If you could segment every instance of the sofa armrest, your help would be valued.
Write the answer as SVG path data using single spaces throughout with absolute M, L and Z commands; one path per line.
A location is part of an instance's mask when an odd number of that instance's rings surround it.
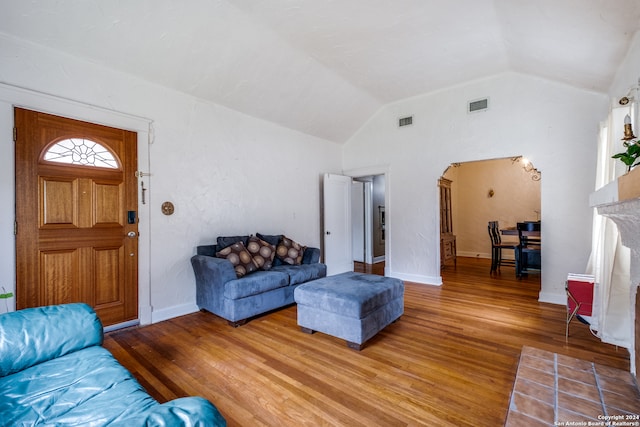
M 319 248 L 311 247 L 307 247 L 304 252 L 303 257 L 302 264 L 309 264 L 318 263 L 320 259 L 320 250 Z
M 115 424 L 114 426 L 128 427 L 134 425 L 146 426 L 169 427 L 179 426 L 184 427 L 211 427 L 226 426 L 226 421 L 214 405 L 204 398 L 198 397 L 183 397 L 155 406 L 147 412 L 143 420 L 138 417 L 133 420 L 123 420 Z
M 196 255 L 191 258 L 192 264 L 196 278 L 196 282 L 198 285 L 215 288 L 222 288 L 226 282 L 236 279 L 237 277 L 235 270 L 231 262 L 225 259 L 202 255 Z
M 0 315 L 0 377 L 6 376 L 43 362 L 92 346 L 101 345 L 103 340 L 103 327 L 98 317 L 91 307 L 82 303 L 78 303 L 25 309 Z

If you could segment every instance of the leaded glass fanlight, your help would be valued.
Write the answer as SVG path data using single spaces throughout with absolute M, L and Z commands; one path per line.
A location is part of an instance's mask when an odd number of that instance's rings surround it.
M 118 162 L 110 151 L 102 145 L 94 141 L 80 138 L 70 138 L 58 142 L 50 147 L 45 154 L 43 159 L 48 161 L 68 164 L 118 169 Z

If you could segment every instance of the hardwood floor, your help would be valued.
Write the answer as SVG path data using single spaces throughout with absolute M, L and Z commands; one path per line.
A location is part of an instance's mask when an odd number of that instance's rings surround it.
M 361 352 L 349 349 L 344 341 L 319 333 L 308 335 L 297 328 L 295 305 L 257 318 L 238 328 L 232 328 L 222 319 L 210 313 L 200 312 L 147 326 L 112 332 L 106 335 L 104 344 L 140 381 L 159 402 L 190 395 L 199 395 L 213 401 L 231 426 L 298 426 L 302 425 L 379 426 L 496 426 L 504 424 L 521 349 L 525 345 L 622 369 L 629 370 L 628 350 L 601 343 L 583 324 L 573 321 L 569 343 L 565 343 L 565 307 L 537 302 L 540 285 L 537 275 L 523 280 L 515 280 L 513 269 L 504 268 L 501 275 L 489 276 L 489 260 L 458 258 L 457 267 L 449 266 L 443 271 L 444 285 L 440 287 L 405 282 L 405 315 L 370 340 Z

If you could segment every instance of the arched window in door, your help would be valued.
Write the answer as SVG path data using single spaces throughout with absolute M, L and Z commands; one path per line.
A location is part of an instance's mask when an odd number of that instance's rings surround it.
M 91 140 L 80 138 L 70 138 L 59 141 L 48 148 L 43 157 L 43 160 L 48 161 L 67 164 L 118 169 L 119 165 L 113 154 L 105 147 L 97 142 Z

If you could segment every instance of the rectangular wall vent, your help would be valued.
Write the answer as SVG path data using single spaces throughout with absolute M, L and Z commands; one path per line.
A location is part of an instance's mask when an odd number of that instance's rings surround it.
M 468 113 L 472 113 L 476 112 L 485 111 L 488 109 L 489 105 L 489 99 L 487 98 L 482 98 L 484 99 L 473 100 L 475 101 L 470 101 L 468 104 Z
M 412 125 L 413 116 L 407 116 L 409 117 L 404 117 L 399 119 L 398 124 L 399 127 L 407 126 Z

